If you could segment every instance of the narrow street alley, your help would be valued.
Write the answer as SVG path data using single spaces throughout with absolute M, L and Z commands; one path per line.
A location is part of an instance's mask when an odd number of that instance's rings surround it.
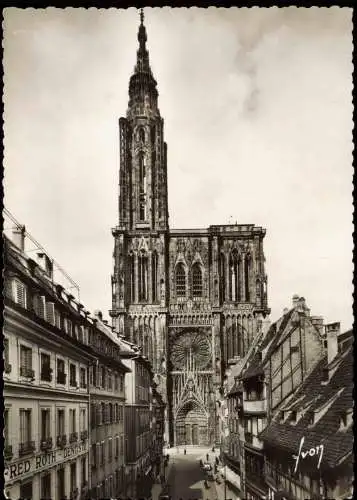
M 204 483 L 206 476 L 205 472 L 200 468 L 200 459 L 205 463 L 207 454 L 209 455 L 209 460 L 214 470 L 214 464 L 215 458 L 218 453 L 214 453 L 208 448 L 188 447 L 186 456 L 183 448 L 178 449 L 174 448 L 168 450 L 170 455 L 167 479 L 167 483 L 169 486 L 169 492 L 172 500 L 224 500 L 223 483 L 219 485 L 214 481 L 207 482 L 209 486 L 207 489 Z M 160 491 L 156 487 L 153 493 L 153 500 L 158 500 Z

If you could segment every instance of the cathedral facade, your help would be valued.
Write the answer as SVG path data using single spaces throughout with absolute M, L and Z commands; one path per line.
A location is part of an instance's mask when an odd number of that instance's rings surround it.
M 147 37 L 142 14 L 138 37 L 137 62 L 129 83 L 129 102 L 126 117 L 119 120 L 120 137 L 119 222 L 112 232 L 114 237 L 114 268 L 112 278 L 112 308 L 110 312 L 114 328 L 130 341 L 139 345 L 152 364 L 159 390 L 167 405 L 167 419 L 166 438 L 171 445 L 212 445 L 217 439 L 216 397 L 226 368 L 244 355 L 261 326 L 262 319 L 269 311 L 267 301 L 267 279 L 264 267 L 263 241 L 266 230 L 251 224 L 217 225 L 204 229 L 169 229 L 167 178 L 167 145 L 164 139 L 164 121 L 159 112 L 157 84 L 151 71 L 146 43 Z

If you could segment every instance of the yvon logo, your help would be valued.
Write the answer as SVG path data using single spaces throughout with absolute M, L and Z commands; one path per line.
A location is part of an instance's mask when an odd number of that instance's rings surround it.
M 298 455 L 292 455 L 295 460 L 295 464 L 294 473 L 296 473 L 300 459 L 300 456 L 303 460 L 304 459 L 309 456 L 311 457 L 320 455 L 319 456 L 317 467 L 318 469 L 320 466 L 323 454 L 324 447 L 322 444 L 315 447 L 313 447 L 306 451 L 303 451 L 302 449 L 304 442 L 305 437 L 302 437 L 300 441 L 299 450 Z

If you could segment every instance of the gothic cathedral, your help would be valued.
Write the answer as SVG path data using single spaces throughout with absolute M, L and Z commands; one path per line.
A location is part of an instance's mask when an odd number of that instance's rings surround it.
M 167 145 L 164 141 L 164 121 L 159 112 L 157 84 L 151 70 L 146 45 L 147 37 L 142 14 L 138 34 L 139 45 L 135 69 L 129 84 L 129 100 L 126 118 L 120 118 L 119 225 L 112 231 L 115 240 L 112 285 L 112 308 L 110 312 L 114 326 L 119 333 L 140 346 L 144 355 L 150 358 L 158 387 L 167 403 L 167 439 L 171 445 L 212 445 L 217 439 L 216 397 L 221 386 L 225 369 L 244 355 L 261 326 L 262 318 L 269 312 L 267 304 L 267 279 L 264 268 L 263 242 L 265 229 L 251 225 L 222 225 L 193 230 L 169 228 L 167 185 Z

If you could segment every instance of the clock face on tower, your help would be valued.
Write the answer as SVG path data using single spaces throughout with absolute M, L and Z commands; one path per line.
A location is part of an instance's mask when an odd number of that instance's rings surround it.
M 174 370 L 203 370 L 207 368 L 211 360 L 211 348 L 210 341 L 204 333 L 188 331 L 176 338 L 172 346 L 171 359 Z

